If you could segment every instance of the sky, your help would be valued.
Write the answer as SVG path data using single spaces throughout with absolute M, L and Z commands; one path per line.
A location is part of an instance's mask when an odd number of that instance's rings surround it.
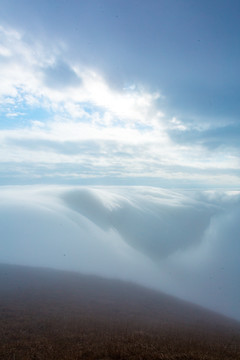
M 0 0 L 0 262 L 72 270 L 131 280 L 197 303 L 240 320 L 239 256 L 240 178 L 240 74 L 239 70 L 240 58 L 240 1 L 202 0 L 93 0 L 89 1 L 65 0 Z
M 61 183 L 108 185 L 149 185 L 176 188 L 239 188 L 239 137 L 240 83 L 239 74 L 240 52 L 239 39 L 240 27 L 239 20 L 240 6 L 239 1 L 195 1 L 189 0 L 147 1 L 106 0 L 90 1 L 26 1 L 1 1 L 0 28 L 0 119 L 1 164 L 0 183 L 4 185 L 11 184 Z

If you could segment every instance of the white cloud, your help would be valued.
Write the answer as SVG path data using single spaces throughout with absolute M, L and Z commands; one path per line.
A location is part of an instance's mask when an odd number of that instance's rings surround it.
M 168 135 L 168 130 L 174 128 L 185 132 L 185 126 L 177 117 L 169 121 L 158 106 L 159 93 L 146 91 L 144 87 L 136 84 L 120 89 L 112 88 L 102 76 L 78 63 L 72 63 L 67 57 L 67 47 L 61 43 L 51 46 L 42 44 L 38 41 L 26 40 L 24 34 L 1 27 L 0 32 L 1 45 L 0 50 L 0 94 L 2 125 L 0 136 L 2 147 L 0 162 L 5 163 L 28 163 L 34 168 L 41 164 L 68 164 L 85 165 L 89 163 L 89 171 L 85 173 L 74 170 L 81 176 L 97 176 L 146 177 L 159 177 L 165 179 L 187 179 L 195 183 L 195 179 L 208 184 L 212 178 L 212 184 L 227 185 L 229 177 L 233 186 L 239 183 L 239 159 L 237 155 L 222 149 L 212 152 L 197 144 L 180 145 L 173 142 Z M 11 119 L 11 129 L 7 125 L 6 118 Z M 41 116 L 41 111 L 47 112 Z M 89 147 L 85 146 L 88 141 Z
M 100 75 L 93 71 L 67 62 L 63 58 L 67 55 L 56 46 L 50 50 L 41 46 L 37 43 L 27 43 L 24 39 L 23 35 L 15 31 L 7 31 L 1 27 L 0 30 L 0 37 L 4 45 L 2 53 L 2 57 L 0 94 L 2 95 L 2 102 L 7 97 L 11 96 L 18 100 L 25 101 L 30 105 L 34 104 L 34 100 L 42 106 L 51 107 L 61 113 L 65 111 L 68 116 L 75 118 L 77 114 L 80 117 L 87 112 L 76 113 L 76 108 L 83 108 L 88 105 L 97 111 L 98 107 L 105 111 L 109 112 L 114 122 L 116 117 L 120 120 L 133 121 L 133 127 L 136 122 L 151 124 L 156 118 L 160 117 L 160 113 L 156 114 L 154 110 L 154 102 L 160 95 L 156 93 L 152 94 L 146 92 L 142 89 L 132 91 L 131 89 L 119 91 L 111 89 L 104 79 Z M 3 61 L 7 50 L 7 61 Z

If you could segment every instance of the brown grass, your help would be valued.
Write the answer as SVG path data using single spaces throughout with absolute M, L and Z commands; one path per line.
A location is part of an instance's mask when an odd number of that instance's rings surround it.
M 63 360 L 92 359 L 100 360 L 121 359 L 142 360 L 155 359 L 186 359 L 193 360 L 202 359 L 235 360 L 240 359 L 240 327 L 238 323 L 172 297 L 131 284 L 113 280 L 62 272 L 13 266 L 1 265 L 0 273 L 0 360 L 32 359 L 39 360 Z

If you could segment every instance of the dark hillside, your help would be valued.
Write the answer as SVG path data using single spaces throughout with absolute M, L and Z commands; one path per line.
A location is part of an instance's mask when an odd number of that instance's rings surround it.
M 75 359 L 207 359 L 240 359 L 240 327 L 239 323 L 178 299 L 126 282 L 67 272 L 7 265 L 0 265 L 0 318 L 1 322 L 0 331 L 0 359 L 6 360 L 29 359 L 64 359 L 68 360 Z

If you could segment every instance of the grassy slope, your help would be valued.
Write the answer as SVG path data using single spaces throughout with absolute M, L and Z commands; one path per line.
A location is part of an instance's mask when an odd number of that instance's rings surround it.
M 178 300 L 174 298 L 136 285 L 115 280 L 108 280 L 96 277 L 58 271 L 4 265 L 0 265 L 0 359 L 6 360 L 19 359 L 68 359 L 171 359 L 240 359 L 240 327 L 238 323 L 191 304 Z

